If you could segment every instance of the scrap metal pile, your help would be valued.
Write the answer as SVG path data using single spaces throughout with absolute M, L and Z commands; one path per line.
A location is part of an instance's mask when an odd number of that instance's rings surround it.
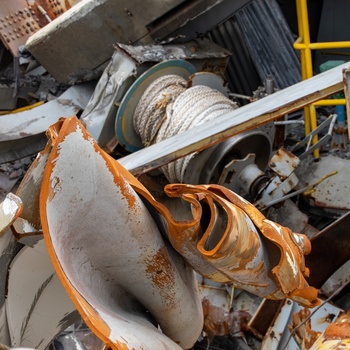
M 61 10 L 59 1 L 32 1 L 30 16 L 48 16 L 51 21 L 26 41 L 8 44 L 6 31 L 0 31 L 4 47 L 0 63 L 3 105 L 0 120 L 0 349 L 20 348 L 60 350 L 120 349 L 290 349 L 350 349 L 349 326 L 349 267 L 350 249 L 349 224 L 348 139 L 333 137 L 340 120 L 331 108 L 320 111 L 319 129 L 304 138 L 302 107 L 343 90 L 348 101 L 349 65 L 343 64 L 306 81 L 278 89 L 270 75 L 252 95 L 249 103 L 242 103 L 242 95 L 230 90 L 226 82 L 230 52 L 206 38 L 177 42 L 149 43 L 157 34 L 164 38 L 173 33 L 172 19 L 162 22 L 153 17 L 181 8 L 178 20 L 187 21 L 192 9 L 163 2 L 155 14 L 147 11 L 142 15 L 135 0 L 127 10 L 117 2 L 84 0 Z M 126 35 L 135 45 L 113 41 L 114 47 L 102 44 L 97 55 L 86 59 L 86 66 L 79 66 L 83 56 L 60 63 L 60 57 L 51 57 L 61 39 L 75 28 L 83 28 L 87 24 L 107 28 L 116 25 L 100 19 L 119 11 L 122 27 L 135 17 L 140 19 Z M 100 39 L 97 33 L 81 50 L 87 52 Z M 317 146 L 322 156 L 316 162 L 312 153 Z M 45 6 L 53 6 L 56 20 Z M 112 29 L 105 36 L 111 40 L 115 34 Z M 316 131 L 320 140 L 314 145 Z

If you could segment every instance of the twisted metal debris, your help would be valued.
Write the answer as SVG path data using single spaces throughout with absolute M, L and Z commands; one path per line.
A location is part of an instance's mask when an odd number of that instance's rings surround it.
M 191 347 L 199 337 L 203 326 L 203 313 L 194 271 L 220 282 L 231 283 L 261 296 L 274 299 L 291 298 L 306 306 L 317 305 L 317 290 L 307 285 L 304 276 L 309 272 L 304 264 L 304 254 L 310 250 L 310 244 L 306 236 L 293 233 L 288 229 L 268 220 L 252 205 L 229 190 L 218 185 L 197 186 L 177 184 L 169 184 L 165 190 L 168 196 L 180 197 L 190 204 L 193 220 L 176 221 L 166 206 L 157 201 L 144 186 L 116 161 L 99 148 L 75 116 L 56 123 L 50 129 L 49 153 L 40 193 L 40 215 L 47 248 L 57 274 L 84 320 L 100 339 L 112 349 L 174 349 Z M 153 213 L 152 206 L 158 214 Z

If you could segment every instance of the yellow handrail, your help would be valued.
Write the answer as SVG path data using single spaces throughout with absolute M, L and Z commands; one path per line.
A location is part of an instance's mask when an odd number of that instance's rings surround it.
M 296 0 L 296 5 L 298 25 L 298 37 L 293 46 L 296 50 L 300 50 L 301 73 L 302 81 L 313 76 L 312 57 L 311 50 L 343 48 L 350 48 L 350 41 L 328 42 L 311 43 L 310 38 L 308 13 L 307 0 Z M 321 100 L 303 108 L 304 109 L 305 135 L 307 135 L 312 131 L 317 128 L 316 106 L 320 106 L 346 104 L 346 99 L 336 99 L 332 100 Z M 314 152 L 315 159 L 319 157 L 319 151 L 317 148 Z M 313 143 L 317 143 L 317 134 L 313 139 Z

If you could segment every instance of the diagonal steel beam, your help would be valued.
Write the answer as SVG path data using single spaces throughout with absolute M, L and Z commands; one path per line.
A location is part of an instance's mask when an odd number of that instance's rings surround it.
M 140 175 L 193 152 L 201 150 L 221 141 L 234 135 L 253 128 L 300 109 L 307 105 L 331 95 L 344 89 L 343 74 L 343 70 L 350 66 L 349 62 L 332 69 L 272 94 L 262 99 L 237 109 L 214 120 L 182 133 L 129 155 L 119 159 L 119 162 L 134 175 Z

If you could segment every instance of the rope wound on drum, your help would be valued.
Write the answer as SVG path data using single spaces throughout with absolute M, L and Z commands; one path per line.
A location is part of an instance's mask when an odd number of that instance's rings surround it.
M 223 93 L 204 85 L 196 85 L 188 88 L 188 81 L 177 75 L 172 74 L 163 76 L 153 81 L 147 88 L 141 97 L 134 112 L 133 119 L 134 130 L 140 137 L 144 146 L 146 147 L 152 144 L 157 143 L 173 136 L 194 128 L 202 124 L 238 108 L 237 104 L 226 97 Z M 170 183 L 183 182 L 184 177 L 187 166 L 197 151 L 166 165 L 160 168 Z

